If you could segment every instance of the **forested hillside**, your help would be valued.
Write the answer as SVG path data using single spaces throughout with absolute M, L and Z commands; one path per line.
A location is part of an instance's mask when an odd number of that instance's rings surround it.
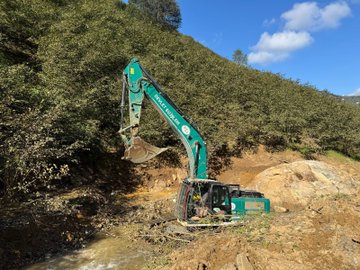
M 167 93 L 189 118 L 193 120 L 206 139 L 211 154 L 224 147 L 235 154 L 243 149 L 263 144 L 270 149 L 293 148 L 307 155 L 329 149 L 333 149 L 360 160 L 360 107 L 340 100 L 326 92 L 319 91 L 313 87 L 285 79 L 280 75 L 260 72 L 250 68 L 237 65 L 219 56 L 192 39 L 157 23 L 141 14 L 135 8 L 113 0 L 102 1 L 36 0 L 2 0 L 0 6 L 0 97 L 0 190 L 10 192 L 30 189 L 35 185 L 46 186 L 48 182 L 66 176 L 72 168 L 80 166 L 83 155 L 96 156 L 108 151 L 118 151 L 122 148 L 117 132 L 119 125 L 119 104 L 121 88 L 121 71 L 135 55 Z M 141 137 L 157 146 L 174 145 L 181 149 L 180 144 L 169 128 L 165 128 L 156 111 L 150 106 L 145 106 L 141 129 Z

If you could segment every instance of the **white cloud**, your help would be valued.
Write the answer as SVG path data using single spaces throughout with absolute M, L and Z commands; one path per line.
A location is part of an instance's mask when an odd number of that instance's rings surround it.
M 284 12 L 281 16 L 286 22 L 285 27 L 286 29 L 297 30 L 303 30 L 312 27 L 315 18 L 319 16 L 319 9 L 316 2 L 306 2 L 304 3 L 300 3 L 294 4 L 293 8 L 291 10 Z
M 291 53 L 307 46 L 311 44 L 314 40 L 310 33 L 310 32 L 317 31 L 327 28 L 335 28 L 339 26 L 342 19 L 351 15 L 351 10 L 348 4 L 345 1 L 341 0 L 329 4 L 322 8 L 320 8 L 316 2 L 295 3 L 291 10 L 284 12 L 280 17 L 285 20 L 285 24 L 282 30 L 273 34 L 263 33 L 256 45 L 251 48 L 251 51 L 248 55 L 248 62 L 251 64 L 266 64 L 283 60 L 289 57 Z M 264 21 L 264 25 L 275 22 L 275 18 L 270 21 Z M 360 1 L 360 0 L 352 0 L 355 1 Z
M 273 52 L 259 51 L 257 52 L 252 52 L 248 54 L 248 62 L 251 64 L 266 64 L 280 61 L 285 59 L 290 55 L 287 53 Z
M 285 25 L 285 29 L 289 30 L 302 31 L 316 31 L 327 28 L 335 28 L 339 26 L 342 19 L 351 15 L 351 10 L 347 3 L 343 1 L 335 2 L 329 4 L 323 8 L 320 8 L 316 2 L 307 2 L 294 4 L 292 9 L 282 14 L 280 17 L 286 21 Z
M 349 94 L 349 96 L 360 96 L 360 88 L 358 88 L 358 89 L 353 92 L 354 93 Z
M 248 60 L 250 64 L 266 64 L 283 60 L 287 58 L 290 54 L 292 52 L 307 46 L 311 44 L 313 40 L 309 33 L 305 32 L 285 31 L 281 32 L 278 32 L 271 35 L 266 32 L 261 35 L 260 39 L 256 45 L 252 48 L 253 52 L 248 55 Z
M 309 33 L 305 32 L 283 31 L 285 32 L 278 32 L 271 35 L 266 32 L 261 35 L 259 42 L 255 45 L 254 49 L 262 51 L 282 51 L 289 52 L 306 46 L 311 43 L 312 39 Z

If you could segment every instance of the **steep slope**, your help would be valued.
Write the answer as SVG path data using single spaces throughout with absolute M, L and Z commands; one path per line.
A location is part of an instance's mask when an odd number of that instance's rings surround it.
M 250 134 L 257 140 L 270 145 L 287 145 L 300 142 L 302 137 L 316 138 L 321 146 L 334 148 L 356 157 L 358 149 L 349 145 L 359 142 L 349 136 L 358 134 L 359 109 L 341 103 L 326 93 L 319 92 L 308 86 L 302 86 L 295 82 L 282 79 L 280 76 L 240 67 L 218 56 L 190 38 L 177 33 L 164 30 L 144 19 L 140 20 L 136 13 L 130 9 L 118 10 L 108 3 L 83 5 L 71 11 L 42 41 L 38 56 L 43 61 L 43 74 L 51 86 L 65 88 L 66 92 L 74 92 L 75 87 L 80 92 L 87 92 L 86 83 L 93 85 L 101 79 L 109 78 L 113 84 L 113 76 L 120 77 L 120 72 L 132 56 L 138 56 L 144 65 L 175 101 L 197 124 L 214 146 L 227 142 L 233 142 Z M 162 124 L 157 121 L 151 124 L 156 128 L 148 129 L 149 122 L 158 118 L 156 113 L 148 107 L 150 112 L 144 122 L 143 133 L 155 140 L 165 141 L 167 136 L 162 136 L 154 130 L 159 130 Z M 119 96 L 118 84 L 112 89 L 115 99 Z M 111 117 L 116 121 L 117 115 Z
M 45 183 L 50 179 L 60 178 L 69 172 L 68 166 L 77 163 L 82 153 L 90 150 L 93 155 L 112 150 L 118 150 L 121 146 L 116 134 L 118 127 L 121 71 L 131 58 L 136 56 L 175 102 L 197 125 L 208 142 L 210 152 L 218 154 L 222 149 L 237 155 L 245 148 L 255 147 L 260 143 L 271 149 L 282 149 L 288 147 L 298 150 L 309 156 L 314 152 L 333 148 L 355 158 L 360 159 L 360 107 L 344 103 L 329 94 L 270 73 L 265 73 L 246 67 L 240 67 L 217 55 L 189 37 L 160 26 L 130 6 L 109 1 L 59 1 L 43 1 L 45 8 L 35 1 L 11 1 L 12 5 L 35 14 L 34 18 L 43 21 L 41 31 L 31 33 L 33 25 L 29 23 L 23 25 L 21 29 L 25 34 L 15 41 L 8 39 L 10 45 L 2 49 L 1 88 L 2 141 L 0 162 L 3 185 L 11 187 L 25 179 L 30 183 L 35 176 Z M 145 106 L 141 135 L 147 140 L 159 146 L 180 144 L 169 129 L 160 121 L 157 112 L 150 106 Z M 25 45 L 31 41 L 31 50 L 23 49 L 22 56 L 12 59 L 14 44 L 21 50 L 21 39 Z M 3 4 L 2 13 L 24 19 L 21 13 L 11 13 L 13 9 L 5 9 Z M 8 21 L 3 22 L 8 28 L 15 27 Z M 4 31 L 3 36 L 11 35 Z M 52 16 L 48 16 L 50 9 Z

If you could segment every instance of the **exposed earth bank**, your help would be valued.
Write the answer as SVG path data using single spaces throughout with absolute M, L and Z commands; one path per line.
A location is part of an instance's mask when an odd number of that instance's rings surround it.
M 186 173 L 186 168 L 159 168 L 159 164 L 137 167 L 138 188 L 126 194 L 122 188 L 103 189 L 104 179 L 99 180 L 97 186 L 68 190 L 37 198 L 22 204 L 22 209 L 9 207 L 2 210 L 0 241 L 0 269 L 17 269 L 25 264 L 29 265 L 26 269 L 109 269 L 292 269 L 360 269 L 360 263 L 360 187 L 360 162 L 337 156 L 320 156 L 317 161 L 306 161 L 297 153 L 290 151 L 270 153 L 260 148 L 257 153 L 246 154 L 241 158 L 232 158 L 232 165 L 219 175 L 218 179 L 227 183 L 238 183 L 245 187 L 258 189 L 271 199 L 273 208 L 270 215 L 252 215 L 244 218 L 244 226 L 189 231 L 178 225 L 172 214 L 177 186 Z M 39 260 L 44 262 L 30 267 L 29 263 Z
M 233 167 L 219 176 L 226 182 L 242 183 L 231 178 L 235 175 L 249 176 L 245 179 L 245 185 L 250 188 L 254 188 L 264 193 L 271 200 L 273 211 L 270 215 L 264 215 L 248 217 L 245 222 L 245 226 L 224 229 L 220 234 L 213 234 L 195 241 L 188 246 L 177 250 L 170 254 L 171 264 L 166 269 L 295 269 L 360 269 L 360 198 L 359 194 L 360 174 L 360 163 L 339 156 L 319 157 L 319 161 L 302 160 L 297 154 L 289 151 L 280 153 L 268 153 L 261 150 L 256 154 L 247 156 L 242 159 L 233 159 Z M 244 166 L 235 166 L 240 164 Z

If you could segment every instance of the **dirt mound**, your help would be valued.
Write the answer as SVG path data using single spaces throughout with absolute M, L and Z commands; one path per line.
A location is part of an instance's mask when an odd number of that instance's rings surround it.
M 345 194 L 347 195 L 355 193 L 358 182 L 345 172 L 323 162 L 304 160 L 286 164 L 282 164 L 268 169 L 257 175 L 250 187 L 265 194 L 266 197 L 270 199 L 273 205 L 283 206 L 290 208 L 309 205 L 313 199 L 328 195 Z
M 221 181 L 225 183 L 235 183 L 239 184 L 243 187 L 250 185 L 257 175 L 263 171 L 271 167 L 279 165 L 284 163 L 288 163 L 300 160 L 303 160 L 302 156 L 298 153 L 290 150 L 279 152 L 271 153 L 266 151 L 264 146 L 260 146 L 255 153 L 248 152 L 243 154 L 242 158 L 234 157 L 231 158 L 231 166 L 221 173 L 216 178 Z
M 200 241 L 196 241 L 190 244 L 185 248 L 171 254 L 172 265 L 165 269 L 169 270 L 202 269 L 221 269 L 226 265 L 236 260 L 237 253 L 241 250 L 244 250 L 244 246 L 239 239 L 228 236 L 229 235 L 219 234 L 221 235 L 209 236 Z
M 206 235 L 171 253 L 168 257 L 170 262 L 166 269 L 171 270 L 204 269 L 208 270 L 231 269 L 242 269 L 237 262 L 238 257 L 244 258 L 254 269 L 271 269 L 275 270 L 284 269 L 360 269 L 360 245 L 358 221 L 360 217 L 359 212 L 360 202 L 358 196 L 345 195 L 341 196 L 328 196 L 314 199 L 309 208 L 285 213 L 272 213 L 268 215 L 252 216 L 246 217 L 244 226 L 230 227 L 226 228 L 222 231 L 211 231 Z

